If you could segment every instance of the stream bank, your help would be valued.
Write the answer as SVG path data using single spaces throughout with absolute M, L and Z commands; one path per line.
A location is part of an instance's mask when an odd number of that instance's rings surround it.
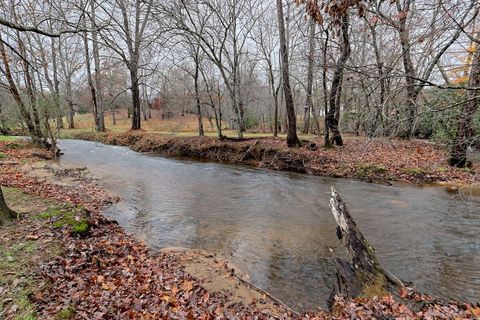
M 463 169 L 453 168 L 448 165 L 448 151 L 443 147 L 419 140 L 378 139 L 369 141 L 358 139 L 347 140 L 344 146 L 331 149 L 323 149 L 321 139 L 305 141 L 302 148 L 288 148 L 282 139 L 274 138 L 229 139 L 221 140 L 210 137 L 175 137 L 139 131 L 141 132 L 105 133 L 83 132 L 75 134 L 69 138 L 100 142 L 106 144 L 128 147 L 137 152 L 150 153 L 170 157 L 191 158 L 191 159 L 240 164 L 277 171 L 289 171 L 329 177 L 359 179 L 363 181 L 389 184 L 396 182 L 423 184 L 440 184 L 455 191 L 467 184 L 470 188 L 479 182 L 480 164 L 475 164 L 470 168 Z M 478 192 L 480 185 L 473 188 Z
M 117 223 L 102 216 L 101 211 L 110 204 L 117 202 L 118 198 L 110 195 L 97 185 L 94 177 L 84 168 L 64 166 L 54 161 L 43 160 L 50 155 L 23 142 L 10 143 L 1 143 L 0 148 L 7 156 L 0 161 L 0 182 L 2 186 L 10 186 L 5 191 L 7 203 L 19 213 L 20 219 L 1 227 L 0 248 L 3 255 L 0 266 L 0 275 L 10 275 L 0 280 L 0 318 L 13 319 L 33 317 L 43 319 L 86 319 L 129 318 L 136 319 L 169 318 L 204 318 L 221 317 L 230 318 L 236 315 L 265 319 L 274 317 L 289 318 L 292 314 L 287 307 L 282 306 L 272 297 L 248 284 L 239 270 L 217 255 L 198 250 L 165 249 L 158 253 L 153 253 L 142 243 L 127 235 Z M 36 259 L 31 259 L 34 252 Z

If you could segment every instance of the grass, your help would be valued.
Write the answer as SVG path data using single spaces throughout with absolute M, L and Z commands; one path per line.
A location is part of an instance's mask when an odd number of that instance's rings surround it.
M 76 312 L 75 308 L 73 306 L 69 306 L 69 307 L 63 309 L 56 315 L 55 320 L 66 320 L 71 319 L 75 316 Z
M 162 120 L 158 110 L 152 110 L 152 114 L 153 118 L 146 121 L 142 121 L 142 129 L 148 132 L 153 133 L 176 137 L 189 137 L 198 136 L 198 120 L 196 116 L 192 115 L 178 116 L 172 119 Z M 74 138 L 78 133 L 90 132 L 94 132 L 94 122 L 91 114 L 76 115 L 74 119 L 75 125 L 75 129 L 64 129 L 60 131 L 59 137 L 65 139 Z M 117 117 L 116 125 L 113 125 L 111 114 L 106 113 L 105 118 L 105 125 L 107 130 L 114 132 L 124 132 L 129 130 L 131 126 L 131 119 L 128 118 L 125 110 L 120 110 L 116 117 Z M 215 137 L 217 136 L 216 128 L 212 127 L 207 119 L 204 119 L 204 128 L 206 136 Z M 272 137 L 273 133 L 247 132 L 243 134 L 245 138 L 251 138 Z M 237 131 L 225 128 L 221 132 L 228 137 L 237 137 Z M 317 137 L 314 135 L 309 135 L 299 134 L 299 139 L 311 139 Z M 285 139 L 287 134 L 279 133 L 280 138 Z
M 10 142 L 18 140 L 18 138 L 16 137 L 8 136 L 0 135 L 0 142 Z
M 81 207 L 73 207 L 52 200 L 48 200 L 26 194 L 15 188 L 2 188 L 6 199 L 10 207 L 20 213 L 21 219 L 0 228 L 0 319 L 33 320 L 37 318 L 36 307 L 31 298 L 40 293 L 47 287 L 54 285 L 39 280 L 35 275 L 41 266 L 62 254 L 63 250 L 60 244 L 50 236 L 43 236 L 51 228 L 70 228 L 72 232 L 81 233 L 88 231 L 89 226 L 86 218 L 82 215 L 85 210 Z M 72 319 L 75 315 L 75 308 L 71 306 L 59 311 L 55 319 Z
M 40 261 L 47 262 L 51 260 L 61 252 L 60 247 L 53 242 L 40 244 L 36 241 L 23 239 L 17 235 L 5 239 L 5 237 L 1 240 L 0 251 L 0 287 L 5 291 L 0 302 L 0 315 L 4 312 L 12 312 L 16 315 L 12 319 L 35 319 L 36 314 L 35 305 L 31 302 L 30 297 L 38 291 L 39 286 L 35 278 L 32 274 L 32 271 L 37 268 Z M 11 234 L 10 230 L 6 227 L 7 230 L 2 230 L 7 236 Z

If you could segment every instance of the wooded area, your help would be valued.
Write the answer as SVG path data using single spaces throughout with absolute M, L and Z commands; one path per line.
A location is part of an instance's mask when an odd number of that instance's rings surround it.
M 109 197 L 89 179 L 66 170 L 52 173 L 62 183 L 58 184 L 26 174 L 41 159 L 58 159 L 63 155 L 58 140 L 69 137 L 128 147 L 136 151 L 160 155 L 249 165 L 266 169 L 352 178 L 389 185 L 393 182 L 450 183 L 448 191 L 457 194 L 464 185 L 477 183 L 478 165 L 472 156 L 480 150 L 480 2 L 476 0 L 182 0 L 178 1 L 142 0 L 0 1 L 0 137 L 29 136 L 30 142 L 0 140 L 0 228 L 6 228 L 5 244 L 18 236 L 8 225 L 23 214 L 29 222 L 20 229 L 35 241 L 44 237 L 57 242 L 68 258 L 58 259 L 44 267 L 42 276 L 62 283 L 57 294 L 46 288 L 49 295 L 66 300 L 73 288 L 81 288 L 83 298 L 71 297 L 78 309 L 65 319 L 90 317 L 88 304 L 96 304 L 96 317 L 167 318 L 177 313 L 184 318 L 246 317 L 323 319 L 373 316 L 381 309 L 386 314 L 428 318 L 440 309 L 446 314 L 469 318 L 480 315 L 478 307 L 457 303 L 443 304 L 414 290 L 388 272 L 380 263 L 373 249 L 357 226 L 339 193 L 332 188 L 330 206 L 337 225 L 337 236 L 347 250 L 347 260 L 338 257 L 331 248 L 336 269 L 335 298 L 332 302 L 332 313 L 302 314 L 232 272 L 236 281 L 265 298 L 247 305 L 233 303 L 226 293 L 212 295 L 179 265 L 182 255 L 172 252 L 153 257 L 147 247 L 126 235 L 116 223 L 102 216 L 100 210 L 119 200 Z M 21 214 L 9 208 L 4 194 L 15 193 L 6 186 L 57 201 L 54 212 L 41 212 L 46 221 L 36 221 L 32 210 Z M 47 318 L 65 311 L 54 301 L 41 294 L 27 298 L 41 305 L 40 313 Z M 18 305 L 0 313 L 15 315 Z M 122 301 L 111 298 L 119 287 Z M 51 204 L 36 199 L 40 208 Z M 123 310 L 126 304 L 135 305 L 130 311 Z M 82 186 L 84 193 L 77 191 L 75 182 Z M 226 262 L 221 272 L 230 273 Z M 26 195 L 15 196 L 26 203 Z M 410 308 L 412 302 L 425 305 Z M 98 286 L 91 294 L 88 286 Z M 5 291 L 0 281 L 0 295 Z
M 78 2 L 2 2 L 3 18 L 0 51 L 2 59 L 2 85 L 1 128 L 3 133 L 22 128 L 29 133 L 37 144 L 51 145 L 64 126 L 75 128 L 75 115 L 92 112 L 95 131 L 105 131 L 105 115 L 115 117 L 119 110 L 128 109 L 132 130 L 139 130 L 150 117 L 152 108 L 161 109 L 162 119 L 190 113 L 198 116 L 198 135 L 204 135 L 203 119 L 208 119 L 220 138 L 224 136 L 221 130 L 234 129 L 240 139 L 248 131 L 268 133 L 288 132 L 288 146 L 298 146 L 297 127 L 302 126 L 302 134 L 323 135 L 326 146 L 343 144 L 342 133 L 377 137 L 428 138 L 448 145 L 451 149 L 451 164 L 460 167 L 468 166 L 467 149 L 478 145 L 477 129 L 478 125 L 477 98 L 479 66 L 477 17 L 479 8 L 477 1 L 336 1 L 321 3 L 314 0 L 265 2 L 253 0 L 231 1 L 217 0 L 171 3 L 159 1 L 88 1 Z

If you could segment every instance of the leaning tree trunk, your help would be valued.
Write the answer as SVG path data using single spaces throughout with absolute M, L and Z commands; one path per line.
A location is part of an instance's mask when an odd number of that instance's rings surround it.
M 468 165 L 467 156 L 467 151 L 470 144 L 474 142 L 472 140 L 475 135 L 475 130 L 473 124 L 474 118 L 478 108 L 478 93 L 476 89 L 471 89 L 466 91 L 466 101 L 463 105 L 458 121 L 457 135 L 451 151 L 450 164 L 457 167 L 464 167 Z M 474 88 L 480 87 L 480 51 L 478 47 L 476 48 L 473 58 L 469 81 L 469 87 Z
M 16 212 L 15 212 L 8 207 L 5 200 L 1 186 L 0 187 L 0 226 L 5 224 L 11 220 L 16 217 Z
M 371 298 L 375 296 L 380 296 L 390 294 L 398 296 L 400 289 L 405 288 L 404 283 L 390 274 L 380 266 L 373 249 L 366 240 L 351 217 L 345 203 L 341 198 L 337 191 L 332 187 L 330 206 L 337 224 L 337 236 L 343 243 L 346 248 L 348 256 L 348 261 L 342 260 L 334 254 L 331 248 L 337 270 L 337 278 L 336 293 L 352 298 L 359 297 Z

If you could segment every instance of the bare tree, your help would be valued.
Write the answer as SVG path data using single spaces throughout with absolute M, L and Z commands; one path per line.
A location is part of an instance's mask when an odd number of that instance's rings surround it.
M 105 131 L 105 126 L 104 113 L 105 111 L 103 103 L 103 89 L 101 81 L 101 67 L 100 56 L 99 41 L 97 29 L 98 28 L 97 23 L 96 13 L 97 9 L 95 5 L 95 0 L 90 0 L 90 18 L 92 26 L 91 30 L 92 40 L 92 51 L 94 63 L 94 76 L 95 96 L 96 94 L 95 103 L 95 122 L 96 130 L 100 132 Z
M 306 106 L 304 116 L 304 124 L 303 133 L 308 134 L 310 130 L 310 116 L 313 111 L 313 101 L 312 96 L 314 77 L 314 57 L 316 49 L 316 43 L 315 39 L 316 29 L 316 22 L 312 19 L 310 19 L 309 45 L 308 60 L 307 75 L 306 102 Z
M 147 45 L 151 45 L 153 40 L 157 36 L 153 34 L 153 30 L 148 29 L 149 33 L 147 35 L 147 26 L 151 21 L 150 17 L 152 10 L 153 0 L 148 1 L 136 0 L 132 2 L 124 0 L 113 0 L 111 1 L 98 3 L 98 7 L 103 12 L 105 23 L 111 23 L 110 27 L 103 28 L 100 34 L 104 45 L 115 52 L 124 63 L 130 74 L 130 88 L 132 96 L 132 130 L 137 130 L 141 129 L 141 102 L 140 81 L 141 75 L 139 71 L 140 67 L 140 61 L 142 52 Z
M 280 41 L 280 52 L 282 59 L 282 66 L 283 84 L 288 122 L 287 145 L 291 147 L 299 146 L 300 144 L 297 134 L 296 117 L 294 103 L 290 82 L 289 63 L 288 50 L 286 38 L 285 22 L 284 17 L 282 0 L 277 0 L 277 7 L 278 21 Z
M 269 22 L 275 18 L 268 12 L 260 18 L 261 22 L 260 26 L 254 29 L 253 39 L 257 45 L 262 61 L 264 61 L 268 80 L 268 84 L 272 98 L 273 108 L 273 123 L 272 128 L 274 138 L 278 136 L 279 124 L 279 107 L 280 89 L 282 85 L 281 74 L 277 72 L 277 62 L 279 62 L 277 51 L 278 51 L 278 43 L 279 39 L 278 32 L 278 28 L 270 23 Z
M 330 146 L 334 144 L 341 146 L 343 145 L 343 140 L 339 128 L 343 79 L 345 65 L 350 56 L 351 50 L 349 38 L 349 17 L 346 13 L 341 20 L 341 33 L 342 37 L 341 54 L 336 66 L 331 86 L 329 101 L 329 107 L 325 122 L 326 124 L 325 145 Z M 331 131 L 332 137 L 328 136 Z

